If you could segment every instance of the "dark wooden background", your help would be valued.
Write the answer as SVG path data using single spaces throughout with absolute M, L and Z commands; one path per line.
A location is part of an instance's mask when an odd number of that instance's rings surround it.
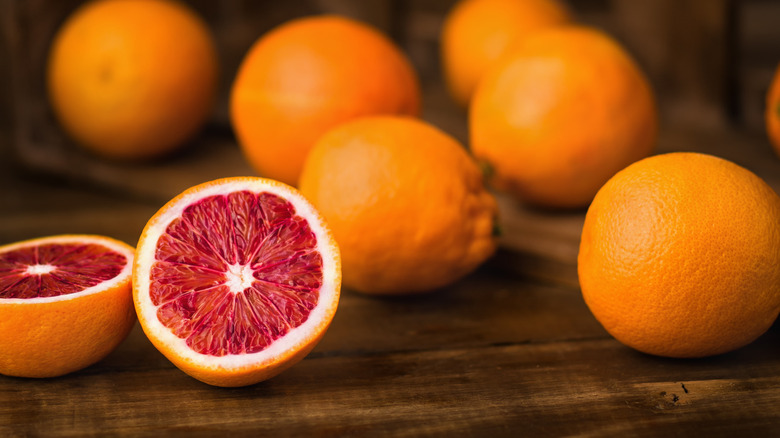
M 392 298 L 367 297 L 345 289 L 334 323 L 321 344 L 302 362 L 274 379 L 243 389 L 214 389 L 182 374 L 153 348 L 138 327 L 112 355 L 94 366 L 62 378 L 38 380 L 0 377 L 0 436 L 176 435 L 207 436 L 228 433 L 286 436 L 769 436 L 780 434 L 780 328 L 778 324 L 756 342 L 733 353 L 701 360 L 672 360 L 643 355 L 618 344 L 596 322 L 581 299 L 576 272 L 576 257 L 584 211 L 539 212 L 500 196 L 503 233 L 500 252 L 475 273 L 449 287 L 427 295 Z M 0 244 L 43 235 L 66 233 L 99 233 L 134 244 L 147 219 L 169 198 L 188 186 L 221 176 L 254 174 L 240 155 L 227 118 L 227 92 L 243 53 L 260 34 L 288 19 L 321 11 L 343 14 L 372 23 L 389 34 L 407 52 L 420 75 L 424 92 L 424 118 L 467 143 L 466 112 L 452 105 L 443 88 L 438 53 L 438 36 L 442 20 L 453 0 L 187 1 L 210 23 L 219 46 L 223 67 L 220 100 L 203 132 L 177 154 L 151 163 L 123 164 L 102 161 L 75 148 L 56 125 L 45 97 L 43 81 L 46 55 L 54 30 L 80 1 L 0 0 Z M 764 97 L 780 56 L 780 2 L 767 0 L 572 0 L 568 2 L 579 21 L 607 30 L 627 47 L 649 76 L 658 97 L 662 121 L 658 152 L 689 150 L 716 154 L 750 168 L 780 191 L 780 160 L 773 153 L 763 131 Z

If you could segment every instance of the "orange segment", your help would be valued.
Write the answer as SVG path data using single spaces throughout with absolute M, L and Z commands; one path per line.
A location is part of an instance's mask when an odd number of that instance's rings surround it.
M 295 189 L 275 181 L 258 178 L 227 178 L 193 187 L 172 200 L 150 219 L 139 241 L 134 274 L 134 300 L 141 325 L 152 343 L 177 366 L 200 381 L 219 386 L 243 386 L 269 378 L 303 358 L 323 336 L 337 309 L 341 276 L 339 251 L 328 229 L 316 211 Z
M 131 269 L 134 252 L 133 248 L 123 243 L 103 236 L 81 235 L 63 235 L 30 240 L 0 247 L 0 352 L 0 374 L 25 377 L 54 377 L 82 369 L 102 359 L 117 347 L 126 337 L 136 319 L 131 296 Z

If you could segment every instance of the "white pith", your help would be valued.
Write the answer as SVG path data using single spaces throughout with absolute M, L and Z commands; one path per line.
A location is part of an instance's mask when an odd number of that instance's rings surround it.
M 24 274 L 29 275 L 42 275 L 49 274 L 57 268 L 55 266 L 47 264 L 38 264 L 34 265 L 29 265 Z
M 198 190 L 187 191 L 169 203 L 168 210 L 148 223 L 136 253 L 135 277 L 137 315 L 147 335 L 168 346 L 169 350 L 177 353 L 180 359 L 207 367 L 238 369 L 248 365 L 274 361 L 275 357 L 304 345 L 318 332 L 321 325 L 329 323 L 335 311 L 334 300 L 338 300 L 340 289 L 336 275 L 340 270 L 338 248 L 329 245 L 329 235 L 316 211 L 302 196 L 283 185 L 270 184 L 261 178 L 248 178 L 229 182 L 210 185 Z M 317 249 L 322 256 L 323 279 L 318 302 L 306 321 L 259 353 L 218 356 L 205 355 L 194 351 L 186 344 L 186 340 L 178 337 L 159 321 L 156 314 L 158 307 L 153 304 L 149 295 L 150 280 L 148 275 L 153 264 L 157 241 L 172 221 L 180 216 L 187 206 L 201 199 L 216 195 L 222 195 L 237 191 L 248 191 L 256 194 L 264 192 L 279 195 L 294 206 L 296 214 L 306 219 L 317 239 Z M 227 284 L 234 294 L 245 289 L 247 272 L 243 266 L 233 266 L 232 273 L 226 272 Z
M 253 271 L 249 265 L 243 265 L 236 264 L 228 266 L 228 270 L 225 274 L 227 281 L 226 283 L 233 294 L 240 293 L 251 286 L 253 282 Z
M 112 288 L 122 281 L 127 281 L 131 274 L 134 254 L 133 248 L 118 242 L 98 236 L 82 235 L 63 235 L 34 239 L 5 246 L 0 249 L 0 254 L 23 248 L 52 244 L 94 244 L 105 247 L 126 257 L 127 261 L 120 273 L 111 279 L 104 281 L 82 291 L 73 293 L 50 297 L 26 298 L 0 298 L 0 302 L 5 304 L 24 303 L 43 303 L 69 300 L 103 291 Z M 27 268 L 27 275 L 42 275 L 57 269 L 49 265 L 33 265 Z

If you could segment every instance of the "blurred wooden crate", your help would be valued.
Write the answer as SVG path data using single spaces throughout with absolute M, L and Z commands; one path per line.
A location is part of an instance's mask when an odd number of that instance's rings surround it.
M 189 185 L 216 177 L 252 173 L 237 150 L 227 118 L 228 88 L 244 53 L 259 36 L 280 23 L 296 17 L 322 13 L 343 14 L 373 24 L 399 43 L 419 72 L 424 91 L 424 117 L 466 143 L 467 135 L 465 112 L 452 104 L 444 91 L 439 63 L 439 34 L 443 18 L 456 0 L 300 0 L 287 2 L 226 0 L 221 2 L 186 0 L 209 23 L 216 39 L 222 62 L 219 100 L 207 128 L 178 154 L 153 163 L 123 164 L 104 161 L 82 152 L 63 135 L 51 112 L 45 95 L 44 76 L 47 51 L 57 27 L 82 2 L 78 0 L 0 0 L 0 159 L 13 161 L 18 168 L 87 182 L 135 196 L 164 199 Z M 763 97 L 780 54 L 780 27 L 774 25 L 780 17 L 780 2 L 759 0 L 571 0 L 567 1 L 579 22 L 603 28 L 624 44 L 647 73 L 655 89 L 663 119 L 678 123 L 717 124 L 732 123 L 750 129 L 762 129 Z

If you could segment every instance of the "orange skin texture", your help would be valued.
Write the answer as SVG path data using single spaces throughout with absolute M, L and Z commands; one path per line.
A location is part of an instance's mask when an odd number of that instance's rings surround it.
M 218 62 L 215 46 L 206 24 L 182 3 L 162 0 L 106 0 L 87 3 L 70 16 L 55 37 L 48 59 L 47 82 L 49 97 L 55 113 L 66 132 L 81 145 L 93 153 L 115 160 L 142 160 L 157 157 L 170 152 L 192 137 L 210 115 L 217 90 Z
M 490 165 L 494 171 L 492 182 L 499 189 L 510 193 L 523 202 L 552 208 L 576 208 L 586 206 L 601 186 L 615 173 L 633 162 L 649 155 L 655 146 L 658 124 L 653 94 L 645 77 L 625 51 L 606 34 L 590 28 L 575 26 L 562 26 L 538 32 L 524 39 L 516 51 L 508 55 L 485 75 L 473 99 L 469 116 L 471 147 L 475 156 Z
M 128 335 L 136 320 L 131 291 L 131 276 L 129 276 L 112 288 L 100 292 L 63 301 L 44 303 L 11 303 L 0 298 L 0 373 L 11 376 L 40 378 L 60 376 L 83 369 L 101 360 L 114 350 Z M 120 242 L 124 246 L 132 248 Z
M 255 384 L 273 377 L 288 369 L 306 357 L 325 335 L 337 310 L 340 295 L 342 278 L 341 274 L 342 262 L 338 246 L 330 229 L 325 228 L 326 244 L 333 253 L 336 273 L 334 288 L 335 294 L 329 303 L 324 316 L 318 323 L 311 336 L 305 339 L 301 348 L 290 348 L 263 362 L 251 363 L 241 367 L 226 368 L 218 366 L 210 366 L 195 362 L 178 350 L 163 342 L 149 326 L 148 319 L 157 318 L 156 314 L 145 314 L 143 310 L 141 294 L 148 294 L 149 290 L 141 290 L 139 278 L 150 275 L 149 270 L 142 270 L 136 260 L 133 270 L 133 283 L 132 298 L 140 324 L 147 337 L 158 350 L 179 369 L 195 379 L 213 386 L 226 387 L 240 387 Z M 157 219 L 191 193 L 196 193 L 211 186 L 220 185 L 226 182 L 261 179 L 269 185 L 286 187 L 296 192 L 297 190 L 277 181 L 253 177 L 229 177 L 203 183 L 188 189 L 172 199 L 154 215 L 150 219 L 141 234 L 138 245 L 139 251 L 145 245 L 157 245 L 157 236 L 151 234 L 150 228 Z M 315 211 L 316 220 L 324 224 L 325 220 L 320 213 Z
M 296 186 L 306 156 L 318 137 L 334 126 L 357 117 L 378 114 L 418 115 L 420 111 L 420 91 L 417 77 L 410 63 L 394 43 L 374 28 L 350 19 L 334 16 L 319 16 L 293 20 L 278 27 L 259 39 L 245 56 L 232 88 L 230 103 L 231 121 L 246 158 L 260 175 Z
M 750 171 L 728 161 L 708 155 L 689 153 L 673 153 L 644 159 L 616 174 L 597 194 L 586 215 L 578 260 L 579 279 L 584 299 L 593 314 L 609 333 L 621 342 L 642 352 L 669 357 L 702 357 L 728 352 L 750 343 L 766 331 L 776 319 L 780 306 L 780 198 L 766 183 Z
M 462 0 L 455 5 L 445 18 L 441 36 L 441 49 L 442 67 L 446 84 L 451 97 L 462 107 L 466 108 L 480 79 L 488 68 L 511 49 L 518 40 L 538 30 L 571 22 L 571 16 L 564 4 L 557 0 Z
M 780 66 L 775 73 L 766 98 L 765 119 L 765 123 L 768 136 L 775 153 L 780 157 Z
M 410 118 L 387 116 L 376 116 L 348 122 L 328 132 L 317 142 L 306 163 L 301 178 L 300 188 L 327 220 L 342 251 L 344 285 L 359 292 L 374 294 L 403 294 L 428 291 L 448 285 L 470 272 L 487 259 L 497 247 L 493 231 L 497 213 L 496 201 L 483 184 L 481 171 L 471 157 L 455 139 L 424 122 Z

